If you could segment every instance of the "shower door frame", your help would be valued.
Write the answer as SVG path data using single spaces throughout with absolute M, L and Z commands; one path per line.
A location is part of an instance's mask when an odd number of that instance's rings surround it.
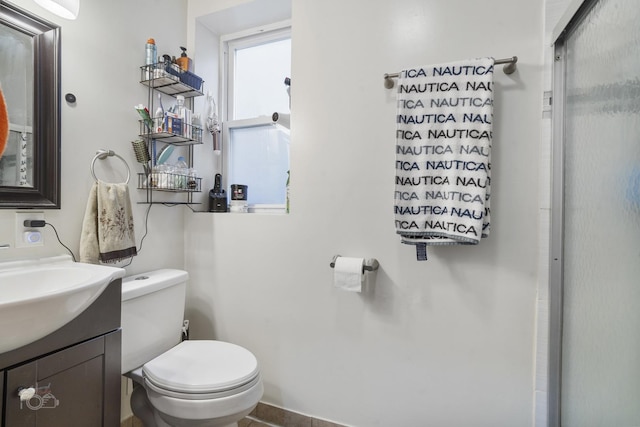
M 549 259 L 549 338 L 548 361 L 547 421 L 548 427 L 561 427 L 562 379 L 563 310 L 564 273 L 563 269 L 564 243 L 564 169 L 565 135 L 566 57 L 566 41 L 580 25 L 585 17 L 599 0 L 573 0 L 553 33 L 552 39 L 554 44 L 553 73 L 552 149 L 551 170 L 551 227 Z

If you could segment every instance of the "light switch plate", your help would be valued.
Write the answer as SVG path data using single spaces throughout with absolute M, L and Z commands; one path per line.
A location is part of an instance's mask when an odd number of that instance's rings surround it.
M 39 246 L 44 246 L 43 228 L 24 227 L 24 220 L 45 220 L 44 211 L 24 211 L 22 212 L 16 212 L 15 233 L 15 248 L 21 248 Z M 41 234 L 41 238 L 34 242 L 29 241 L 26 237 L 30 231 L 39 231 Z

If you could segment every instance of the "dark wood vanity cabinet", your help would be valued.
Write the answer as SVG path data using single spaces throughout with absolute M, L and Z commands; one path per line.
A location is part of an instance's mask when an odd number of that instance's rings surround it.
M 120 425 L 121 338 L 120 325 L 121 282 L 119 278 L 110 284 L 97 300 L 75 319 L 50 335 L 29 345 L 0 355 L 0 400 L 2 406 L 0 426 L 5 427 L 115 427 Z M 19 393 L 31 387 L 35 389 L 35 395 L 28 399 L 21 400 Z

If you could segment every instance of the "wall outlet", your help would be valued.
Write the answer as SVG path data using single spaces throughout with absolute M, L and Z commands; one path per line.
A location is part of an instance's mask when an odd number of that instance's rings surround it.
M 43 211 L 24 211 L 22 212 L 16 212 L 15 231 L 15 248 L 21 248 L 39 246 L 43 246 L 44 244 L 43 228 L 24 227 L 24 220 L 45 220 L 44 213 Z

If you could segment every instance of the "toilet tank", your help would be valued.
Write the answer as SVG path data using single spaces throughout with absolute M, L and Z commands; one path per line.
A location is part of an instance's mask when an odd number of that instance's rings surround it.
M 122 365 L 121 372 L 126 373 L 141 366 L 179 343 L 181 339 L 188 275 L 186 271 L 171 269 L 160 269 L 123 278 L 122 287 L 121 325 L 122 331 Z

